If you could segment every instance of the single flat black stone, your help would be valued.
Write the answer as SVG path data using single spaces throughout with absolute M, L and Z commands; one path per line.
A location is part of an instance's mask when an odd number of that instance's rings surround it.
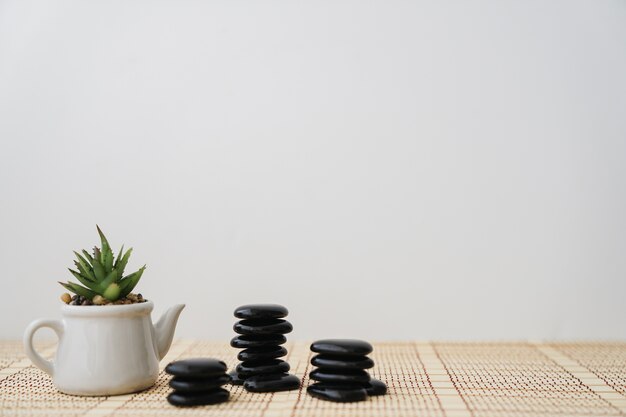
M 367 394 L 371 396 L 384 395 L 387 391 L 387 387 L 385 383 L 377 379 L 372 378 L 368 383 L 364 383 L 363 386 L 366 390 Z
M 374 366 L 373 360 L 365 356 L 336 356 L 332 355 L 318 354 L 311 359 L 311 364 L 320 367 L 336 369 L 368 369 Z
M 230 343 L 232 347 L 237 348 L 245 348 L 274 346 L 284 344 L 287 340 L 285 336 L 281 335 L 240 335 L 233 338 Z
M 373 351 L 372 345 L 366 341 L 350 339 L 326 339 L 324 340 L 320 340 L 313 343 L 310 348 L 313 352 L 325 354 L 353 356 L 362 356 L 367 355 Z
M 288 321 L 281 319 L 244 319 L 234 324 L 233 328 L 236 333 L 244 335 L 280 335 L 290 333 L 293 329 L 292 325 Z
M 226 364 L 222 361 L 216 359 L 204 358 L 195 358 L 171 362 L 165 367 L 165 372 L 171 375 L 192 378 L 203 378 L 215 376 L 220 376 L 226 372 L 227 368 Z
M 241 378 L 236 371 L 233 371 L 228 374 L 230 378 L 230 384 L 235 385 L 243 385 L 245 378 Z
M 237 357 L 239 361 L 257 360 L 272 359 L 282 357 L 286 355 L 287 351 L 284 347 L 278 346 L 269 346 L 265 347 L 249 348 L 239 352 Z
M 235 317 L 243 319 L 251 319 L 274 318 L 285 318 L 288 314 L 288 310 L 283 306 L 275 304 L 250 304 L 238 307 L 234 312 Z
M 170 380 L 169 385 L 170 387 L 179 392 L 191 392 L 208 391 L 217 388 L 230 382 L 230 377 L 226 373 L 220 376 L 200 379 L 196 378 L 175 377 Z
M 222 388 L 218 388 L 214 390 L 203 392 L 185 393 L 174 391 L 168 395 L 167 399 L 170 404 L 177 406 L 193 406 L 215 404 L 227 401 L 229 397 L 229 391 Z
M 360 386 L 352 384 L 336 384 L 320 382 L 308 386 L 307 391 L 313 397 L 328 401 L 339 402 L 353 402 L 366 400 L 368 397 L 366 390 Z
M 247 378 L 244 383 L 244 387 L 247 391 L 254 392 L 270 392 L 285 391 L 297 389 L 300 387 L 300 380 L 295 375 L 284 373 L 278 374 L 258 375 Z
M 365 370 L 341 370 L 318 368 L 310 373 L 310 378 L 316 381 L 334 383 L 364 383 L 370 381 L 370 376 Z
M 279 359 L 270 359 L 272 360 L 249 361 L 242 362 L 236 366 L 236 371 L 240 377 L 247 378 L 251 376 L 268 374 L 285 373 L 290 370 L 290 365 L 286 362 Z

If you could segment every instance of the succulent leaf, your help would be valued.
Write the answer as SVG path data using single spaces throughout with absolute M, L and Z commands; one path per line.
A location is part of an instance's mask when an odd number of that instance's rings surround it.
M 98 233 L 100 237 L 103 250 L 106 248 L 110 247 L 108 241 L 102 231 L 99 227 L 100 226 L 96 225 Z
M 108 241 L 107 239 L 97 224 L 97 231 L 100 236 L 102 249 L 101 250 L 101 262 L 104 268 L 106 273 L 112 272 L 113 264 L 114 256 Z
M 75 264 L 78 270 L 82 276 L 91 282 L 96 282 L 95 275 L 94 277 L 93 271 L 89 270 L 85 270 L 81 264 L 77 262 L 75 262 Z
M 77 284 L 70 282 L 64 283 L 59 281 L 59 283 L 69 291 L 89 299 L 92 299 L 96 294 L 95 292 L 88 289 Z
M 88 279 L 92 281 L 95 281 L 95 276 L 93 273 L 91 266 L 86 260 L 83 256 L 81 256 L 78 252 L 74 251 L 75 254 L 78 259 L 76 263 L 77 268 L 79 269 L 80 273 Z
M 83 285 L 94 291 L 98 291 L 99 287 L 98 283 L 89 280 L 78 272 L 68 268 L 68 269 L 76 279 L 80 281 Z
M 137 271 L 125 277 L 119 282 L 121 290 L 120 297 L 124 297 L 132 291 L 139 281 L 146 267 L 145 265 Z
M 106 287 L 102 294 L 105 298 L 111 301 L 114 301 L 120 298 L 120 289 L 119 285 L 115 283 L 111 283 L 110 285 Z
M 93 264 L 93 259 L 92 255 L 87 252 L 87 251 L 83 249 L 82 252 L 85 258 L 88 262 L 90 266 Z
M 107 247 L 107 250 L 103 250 L 102 257 L 103 255 L 103 259 L 102 261 L 105 272 L 110 273 L 113 268 L 114 255 L 113 254 L 111 249 Z
M 129 248 L 120 260 L 118 257 L 119 262 L 117 263 L 116 268 L 118 272 L 118 280 L 122 278 L 124 271 L 125 268 L 128 262 L 129 258 L 132 253 L 133 248 Z
M 103 253 L 103 266 L 105 270 L 105 272 L 109 273 L 113 268 L 113 255 L 110 249 L 109 250 Z
M 94 246 L 93 250 L 94 256 L 93 255 L 94 260 L 101 262 L 101 252 L 99 248 L 95 246 Z
M 117 281 L 117 276 L 118 276 L 117 272 L 114 268 L 106 277 L 105 279 L 98 284 L 98 286 L 101 291 L 105 291 L 110 285 L 110 284 L 118 282 Z
M 123 252 L 124 246 L 125 245 L 122 245 L 119 252 L 117 257 L 115 260 L 113 267 L 114 268 L 119 271 L 119 268 L 118 268 L 120 260 L 121 260 Z
M 100 282 L 106 278 L 106 273 L 103 266 L 100 261 L 100 260 L 94 257 L 93 268 L 95 277 L 97 282 Z

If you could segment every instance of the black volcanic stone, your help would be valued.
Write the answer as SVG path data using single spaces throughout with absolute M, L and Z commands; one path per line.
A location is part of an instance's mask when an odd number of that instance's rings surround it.
M 243 319 L 254 319 L 277 318 L 285 318 L 288 314 L 288 310 L 283 306 L 275 304 L 250 304 L 248 305 L 244 305 L 237 308 L 234 313 L 235 317 Z
M 280 373 L 285 373 L 290 370 L 290 366 L 287 362 L 277 359 L 270 359 L 272 360 L 250 361 L 242 362 L 236 366 L 236 371 L 240 377 L 247 378 L 251 376 L 260 375 Z
M 282 335 L 240 335 L 233 338 L 230 343 L 232 347 L 245 349 L 255 347 L 262 347 L 275 346 L 283 344 L 287 341 L 286 337 Z
M 334 383 L 364 383 L 370 381 L 370 376 L 365 370 L 338 370 L 321 368 L 317 368 L 310 373 L 310 378 L 316 381 Z
M 245 350 L 238 353 L 237 358 L 241 361 L 231 373 L 232 384 L 243 385 L 246 390 L 252 392 L 273 392 L 300 388 L 300 380 L 294 375 L 288 374 L 290 367 L 288 363 L 280 358 L 287 355 L 287 349 L 280 346 L 286 342 L 285 334 L 290 333 L 293 329 L 292 324 L 282 318 L 288 316 L 288 311 L 285 307 L 274 304 L 251 304 L 238 307 L 233 314 L 241 320 L 234 324 L 233 329 L 239 335 L 231 340 L 231 346 Z
M 234 324 L 233 328 L 236 333 L 244 335 L 273 335 L 290 333 L 293 329 L 292 325 L 288 321 L 281 319 L 244 319 Z
M 362 356 L 367 355 L 373 351 L 372 345 L 366 341 L 350 339 L 326 339 L 324 340 L 320 340 L 313 343 L 310 348 L 314 352 L 324 354 L 354 356 Z
M 258 375 L 247 378 L 244 383 L 244 388 L 251 392 L 270 392 L 285 391 L 297 389 L 300 387 L 300 380 L 295 375 L 284 373 L 278 374 Z
M 169 385 L 170 387 L 179 392 L 190 392 L 209 391 L 219 387 L 230 382 L 230 378 L 226 373 L 220 376 L 201 379 L 195 378 L 175 377 L 170 380 Z
M 237 357 L 239 361 L 257 360 L 272 359 L 281 357 L 286 356 L 288 352 L 284 347 L 278 346 L 269 346 L 265 347 L 249 348 L 239 352 Z
M 170 404 L 177 406 L 193 406 L 215 404 L 227 401 L 229 397 L 229 391 L 222 388 L 218 388 L 214 390 L 203 392 L 185 393 L 174 391 L 168 395 L 167 399 Z
M 206 358 L 196 358 L 192 359 L 188 359 L 171 362 L 165 367 L 165 372 L 171 375 L 189 378 L 203 378 L 216 376 L 217 377 L 222 375 L 226 372 L 227 368 L 226 364 L 222 361 Z
M 365 356 L 337 356 L 321 354 L 318 354 L 311 359 L 311 364 L 319 367 L 337 369 L 368 369 L 374 366 L 373 360 Z
M 306 391 L 313 397 L 328 401 L 339 402 L 353 402 L 366 400 L 368 396 L 366 390 L 361 386 L 353 384 L 338 384 L 319 382 L 309 386 Z
M 235 371 L 233 371 L 228 374 L 230 378 L 230 384 L 235 385 L 243 385 L 243 384 L 245 380 L 244 378 L 240 378 L 237 372 Z
M 366 390 L 369 396 L 384 395 L 387 391 L 387 387 L 385 383 L 377 379 L 372 378 L 368 383 L 364 383 L 363 386 Z

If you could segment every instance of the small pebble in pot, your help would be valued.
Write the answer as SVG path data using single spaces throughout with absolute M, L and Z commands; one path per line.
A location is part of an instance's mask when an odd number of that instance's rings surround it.
M 65 304 L 69 304 L 72 300 L 72 299 L 69 293 L 63 293 L 61 297 L 60 298 Z
M 102 305 L 106 303 L 106 299 L 100 295 L 96 295 L 92 300 L 93 304 L 98 305 Z
M 84 306 L 89 305 L 93 305 L 93 304 L 92 300 L 88 299 L 84 299 L 82 303 L 80 304 Z

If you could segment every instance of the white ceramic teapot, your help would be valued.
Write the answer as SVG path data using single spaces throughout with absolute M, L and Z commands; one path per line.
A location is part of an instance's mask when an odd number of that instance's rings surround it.
M 123 394 L 142 390 L 150 387 L 156 382 L 158 375 L 158 364 L 170 348 L 178 318 L 184 306 L 183 304 L 172 306 L 154 326 L 149 315 L 154 307 L 151 301 L 126 305 L 84 306 L 63 305 L 62 310 L 62 320 L 39 319 L 30 324 L 24 333 L 24 344 L 26 353 L 33 363 L 51 376 L 56 387 L 62 392 L 75 395 L 92 396 Z M 59 339 L 55 362 L 45 360 L 33 347 L 33 335 L 41 327 L 49 327 L 55 331 Z

